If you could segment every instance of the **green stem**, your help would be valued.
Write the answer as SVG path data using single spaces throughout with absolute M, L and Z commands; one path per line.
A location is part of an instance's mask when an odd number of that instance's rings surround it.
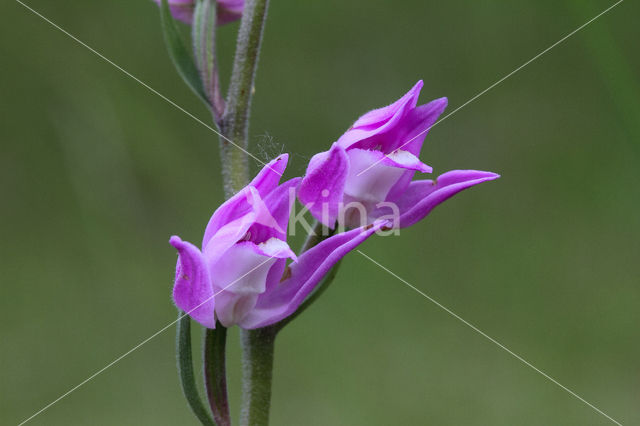
M 241 415 L 241 426 L 268 426 L 268 421 L 270 405 L 274 347 L 276 334 L 286 325 L 312 304 L 328 287 L 335 277 L 341 262 L 338 262 L 330 271 L 316 289 L 300 306 L 294 314 L 271 326 L 254 330 L 241 330 L 241 339 L 243 351 L 243 401 Z M 301 253 L 318 244 L 335 233 L 335 230 L 326 230 L 321 223 L 317 222 L 302 248 Z
M 205 386 L 210 406 L 216 422 L 218 426 L 230 426 L 231 424 L 227 392 L 225 355 L 226 343 L 227 329 L 218 323 L 215 329 L 206 329 L 204 343 L 204 374 Z
M 190 408 L 204 426 L 216 426 L 216 424 L 212 419 L 204 405 L 200 397 L 193 370 L 191 339 L 190 317 L 180 310 L 177 325 L 176 346 L 177 364 L 180 381 L 183 392 Z
M 274 346 L 277 330 L 272 326 L 254 330 L 241 330 L 241 340 L 243 351 L 242 365 L 243 377 L 243 399 L 240 425 L 245 426 L 268 426 L 271 392 Z
M 245 186 L 249 180 L 248 159 L 246 153 L 248 146 L 248 134 L 250 110 L 255 77 L 268 5 L 268 0 L 246 0 L 238 35 L 236 50 L 226 107 L 220 125 L 222 133 L 245 151 L 223 139 L 220 140 L 221 150 L 223 175 L 225 180 L 225 191 L 228 197 Z
M 247 154 L 249 121 L 250 110 L 256 71 L 268 6 L 268 0 L 246 0 L 238 34 L 236 51 L 226 106 L 220 124 L 222 135 L 234 142 L 235 146 L 223 138 L 220 139 L 221 159 L 225 193 L 228 198 L 245 186 L 249 180 L 249 171 Z M 243 403 L 241 415 L 241 425 L 261 426 L 268 424 L 270 403 L 274 345 L 276 332 L 271 327 L 252 331 L 242 330 L 243 364 Z

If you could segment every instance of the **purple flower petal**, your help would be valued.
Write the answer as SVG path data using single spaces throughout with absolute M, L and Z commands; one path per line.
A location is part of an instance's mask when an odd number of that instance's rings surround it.
M 377 204 L 388 199 L 395 194 L 402 194 L 407 187 L 416 169 L 422 172 L 429 172 L 433 170 L 409 152 L 400 150 L 388 155 L 384 154 L 380 151 L 356 149 L 347 150 L 350 163 L 350 167 L 344 190 L 344 208 L 347 209 L 349 203 L 357 202 L 369 212 L 374 210 Z M 348 220 L 351 216 L 347 214 L 345 218 L 346 224 L 351 227 L 360 226 L 359 220 Z
M 205 260 L 199 249 L 190 243 L 183 241 L 178 236 L 172 236 L 169 243 L 178 250 L 179 256 L 176 269 L 175 282 L 173 292 L 173 298 L 177 306 L 205 327 L 214 328 L 216 322 L 214 312 L 215 303 L 214 294 Z
M 217 25 L 223 25 L 227 23 L 232 22 L 241 18 L 244 6 L 244 0 L 217 0 Z
M 368 112 L 359 118 L 348 131 L 340 137 L 337 143 L 345 149 L 355 147 L 366 149 L 371 149 L 377 144 L 381 145 L 381 150 L 385 152 L 390 152 L 384 145 L 390 142 L 387 137 L 381 140 L 371 141 L 369 140 L 375 136 L 387 133 L 395 128 L 411 110 L 415 108 L 423 83 L 421 79 L 402 97 L 391 105 Z M 367 139 L 369 143 L 363 144 L 358 142 L 367 142 Z
M 314 217 L 328 227 L 333 228 L 337 219 L 344 189 L 345 182 L 349 168 L 349 160 L 343 148 L 335 142 L 329 151 L 317 154 L 311 159 L 304 177 L 300 185 L 298 197 L 301 203 L 306 206 Z
M 168 2 L 170 10 L 174 18 L 183 22 L 187 24 L 191 24 L 193 20 L 193 15 L 195 7 L 194 0 L 169 0 Z M 161 0 L 154 0 L 159 4 L 161 3 Z
M 250 246 L 252 243 L 235 244 L 216 264 L 211 266 L 211 273 L 216 291 L 216 317 L 225 327 L 229 327 L 240 322 L 248 313 L 254 307 L 260 293 L 265 291 L 267 277 L 271 268 L 277 260 L 276 258 L 266 257 L 259 253 Z
M 431 173 L 433 168 L 421 162 L 417 156 L 407 150 L 397 149 L 383 157 L 382 164 L 389 166 L 403 168 L 405 169 L 419 171 L 423 173 Z
M 415 170 L 406 170 L 403 175 L 399 178 L 395 184 L 389 191 L 385 200 L 386 201 L 393 202 L 402 196 L 408 187 L 412 180 L 415 174 Z
M 480 183 L 496 179 L 501 176 L 494 173 L 481 171 L 469 170 L 454 170 L 443 174 L 437 178 L 435 182 L 431 180 L 412 181 L 408 188 L 401 198 L 397 201 L 397 205 L 400 211 L 400 227 L 402 228 L 410 226 L 421 220 L 426 216 L 438 205 L 459 192 Z M 388 208 L 382 208 L 373 213 L 373 216 L 380 217 L 389 213 Z
M 350 165 L 349 174 L 346 181 L 344 190 L 346 198 L 345 203 L 349 201 L 357 201 L 364 204 L 377 203 L 386 199 L 388 192 L 405 173 L 405 169 L 386 164 L 385 159 L 385 155 L 380 151 L 356 149 L 350 149 L 348 153 Z
M 272 238 L 262 243 L 253 245 L 252 248 L 256 253 L 265 257 L 280 259 L 286 259 L 290 258 L 294 261 L 297 261 L 297 257 L 296 255 L 285 241 L 277 238 Z
M 239 324 L 242 328 L 249 329 L 260 328 L 274 323 L 292 314 L 321 280 L 338 261 L 382 227 L 389 225 L 388 221 L 380 221 L 371 225 L 335 235 L 300 255 L 298 262 L 291 264 L 282 282 L 275 285 L 266 292 L 260 295 L 255 306 Z
M 203 246 L 203 253 L 205 258 L 210 264 L 215 262 L 221 257 L 236 243 L 246 237 L 248 231 L 254 225 L 256 213 L 252 211 L 239 218 L 224 225 L 210 238 L 206 242 Z
M 213 283 L 213 287 L 218 291 L 226 291 L 240 294 L 264 292 L 267 275 L 271 266 L 276 261 L 276 256 L 269 256 L 265 255 L 263 250 L 259 249 L 256 244 L 247 241 L 236 244 L 227 251 L 225 256 L 220 257 L 217 262 L 210 265 L 210 275 Z M 279 242 L 274 244 L 277 248 L 276 255 L 288 249 L 288 245 L 280 240 L 276 240 Z M 220 309 L 219 303 L 217 308 Z
M 396 137 L 391 139 L 392 143 L 388 149 L 393 150 L 401 149 L 409 152 L 416 156 L 419 156 L 423 142 L 430 129 L 437 121 L 439 117 L 447 107 L 448 101 L 446 96 L 417 107 L 408 114 L 406 118 L 396 131 Z
M 263 198 L 267 196 L 271 191 L 277 187 L 287 166 L 289 156 L 285 153 L 270 161 L 256 176 L 248 185 L 255 187 Z
M 420 80 L 404 95 L 399 99 L 390 105 L 377 109 L 368 112 L 363 115 L 353 124 L 352 128 L 364 128 L 380 124 L 387 121 L 397 115 L 398 112 L 406 108 L 414 108 L 417 104 L 420 92 L 424 84 L 422 80 Z
M 244 0 L 217 0 L 217 25 L 223 25 L 241 18 L 244 5 Z M 178 20 L 190 25 L 193 23 L 193 17 L 195 6 L 195 0 L 167 0 L 173 17 Z M 160 4 L 161 0 L 153 0 L 158 4 Z
M 259 295 L 256 293 L 239 294 L 230 292 L 223 291 L 216 295 L 217 301 L 216 311 L 217 317 L 221 324 L 226 327 L 230 327 L 238 323 L 254 308 Z
M 271 237 L 275 237 L 286 240 L 286 232 L 292 205 L 295 201 L 296 190 L 302 179 L 300 178 L 293 178 L 280 185 L 264 198 L 260 204 L 264 207 L 256 220 L 256 226 L 269 226 L 269 229 L 264 229 L 264 237 L 253 241 L 262 242 Z M 248 232 L 255 230 L 253 229 Z
M 258 295 L 265 292 L 267 280 L 270 270 L 278 259 L 295 258 L 295 255 L 285 241 L 273 238 L 265 242 L 257 245 L 248 241 L 235 244 L 216 262 L 210 266 L 210 270 L 213 286 L 216 290 L 216 314 L 221 323 L 227 327 L 240 322 L 255 305 Z
M 220 206 L 213 214 L 206 228 L 203 240 L 203 247 L 205 247 L 211 238 L 221 227 L 230 222 L 234 221 L 247 213 L 251 208 L 249 201 L 254 198 L 251 193 L 250 187 L 254 187 L 258 192 L 260 197 L 264 199 L 277 187 L 281 177 L 287 165 L 288 159 L 288 154 L 283 154 L 278 157 L 267 164 L 258 174 L 247 187 L 244 188 Z

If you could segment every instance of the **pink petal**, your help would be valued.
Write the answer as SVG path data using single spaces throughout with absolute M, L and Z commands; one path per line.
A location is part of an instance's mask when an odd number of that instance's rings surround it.
M 223 25 L 241 18 L 244 6 L 244 0 L 217 0 L 217 25 Z M 168 0 L 171 12 L 174 18 L 188 24 L 192 24 L 193 20 L 193 15 L 195 7 L 195 0 Z M 160 0 L 153 0 L 157 3 L 160 4 Z
M 431 173 L 433 168 L 423 163 L 412 153 L 408 151 L 400 149 L 396 150 L 383 156 L 381 163 L 388 166 L 396 167 L 411 170 L 419 171 L 423 173 Z
M 251 211 L 251 207 L 247 200 L 251 198 L 251 190 L 248 186 L 243 189 L 226 201 L 219 207 L 215 211 L 210 219 L 205 231 L 202 244 L 203 248 L 207 246 L 212 237 L 223 227 L 231 223 L 239 220 Z
M 270 257 L 282 259 L 290 258 L 297 262 L 297 257 L 286 242 L 277 238 L 270 238 L 270 239 L 262 243 L 255 245 L 254 250 L 259 254 L 266 257 Z
M 237 324 L 254 308 L 259 296 L 257 293 L 236 293 L 224 291 L 216 295 L 217 300 L 216 313 L 218 319 L 223 326 L 230 327 Z
M 257 299 L 258 295 L 265 292 L 267 280 L 271 269 L 278 259 L 295 258 L 295 255 L 285 241 L 273 238 L 264 243 L 257 244 L 247 241 L 236 244 L 228 250 L 216 263 L 211 265 L 210 273 L 216 293 L 216 314 L 221 323 L 228 327 L 241 321 L 253 307 Z
M 268 228 L 268 235 L 256 241 L 261 242 L 269 238 L 274 237 L 282 239 L 286 239 L 286 232 L 288 225 L 291 208 L 295 200 L 296 190 L 302 179 L 300 178 L 293 178 L 280 185 L 264 198 L 264 200 L 257 200 L 253 205 L 257 215 L 256 222 L 263 225 Z M 259 210 L 255 207 L 261 206 Z
M 285 152 L 267 164 L 248 185 L 255 187 L 263 198 L 267 196 L 271 191 L 277 187 L 287 166 L 289 156 Z
M 205 258 L 209 264 L 213 264 L 223 257 L 228 250 L 239 241 L 246 237 L 248 231 L 255 223 L 255 212 L 251 211 L 235 220 L 226 224 L 217 231 L 206 243 L 203 247 L 203 253 Z
M 386 156 L 381 151 L 357 149 L 350 149 L 347 153 L 349 157 L 350 167 L 344 190 L 346 196 L 345 201 L 357 201 L 370 208 L 374 205 L 387 199 L 391 191 L 400 181 L 405 182 L 403 191 L 413 175 L 407 176 L 407 170 L 412 171 L 430 172 L 432 169 L 412 154 L 406 151 L 397 151 Z
M 244 0 L 217 0 L 217 25 L 223 25 L 230 22 L 237 20 L 241 18 L 244 6 Z
M 250 228 L 244 227 L 241 236 L 237 232 L 233 233 L 236 239 L 233 243 L 241 239 L 254 242 L 256 244 L 264 242 L 273 237 L 286 240 L 286 232 L 288 225 L 289 217 L 292 205 L 295 200 L 295 190 L 302 178 L 294 178 L 279 186 L 274 190 L 264 199 L 262 199 L 256 189 L 252 187 L 247 187 L 248 201 L 249 209 L 241 219 L 231 222 L 239 226 L 243 226 L 248 223 Z M 216 234 L 207 242 L 207 248 L 212 240 L 219 241 L 218 234 L 222 230 L 218 230 Z M 227 248 L 231 246 L 226 245 Z
M 394 128 L 406 115 L 410 111 L 415 108 L 423 83 L 421 79 L 402 97 L 391 105 L 371 111 L 365 114 L 358 119 L 347 132 L 341 136 L 338 142 L 344 149 L 348 148 L 361 141 L 386 132 Z M 359 148 L 372 148 L 362 146 Z
M 285 279 L 260 296 L 255 306 L 239 324 L 243 328 L 248 329 L 259 328 L 275 323 L 292 314 L 322 279 L 337 262 L 382 227 L 389 225 L 388 221 L 380 221 L 372 225 L 335 235 L 300 255 L 298 262 L 291 264 L 289 272 L 285 272 Z
M 407 108 L 414 108 L 417 104 L 420 92 L 424 84 L 422 80 L 420 80 L 404 95 L 399 99 L 390 105 L 370 111 L 362 116 L 353 124 L 352 128 L 362 128 L 380 124 L 395 116 L 400 110 Z
M 406 170 L 402 176 L 398 180 L 395 184 L 389 191 L 385 200 L 387 202 L 396 200 L 402 196 L 405 192 L 412 180 L 415 175 L 415 170 Z
M 430 130 L 447 107 L 448 102 L 447 98 L 443 97 L 432 101 L 416 108 L 409 113 L 398 130 L 393 144 L 389 146 L 389 150 L 401 149 L 410 152 L 416 156 L 419 156 L 424 139 Z
M 193 15 L 195 7 L 194 0 L 168 0 L 169 7 L 172 15 L 175 19 L 179 20 L 187 24 L 191 24 L 193 20 Z M 161 0 L 153 0 L 159 5 L 161 4 Z
M 266 277 L 270 267 L 275 261 L 275 257 L 269 256 L 265 256 L 261 251 L 257 249 L 255 244 L 251 242 L 241 242 L 228 249 L 224 256 L 220 257 L 216 263 L 210 265 L 210 274 L 214 288 L 218 291 L 224 291 L 241 294 L 252 293 L 261 293 L 265 291 Z
M 314 217 L 328 227 L 333 228 L 338 216 L 346 178 L 349 171 L 349 162 L 346 152 L 335 142 L 329 151 L 317 154 L 311 159 L 304 177 L 299 188 L 298 197 L 301 203 L 306 206 Z
M 214 312 L 215 303 L 214 294 L 205 260 L 199 249 L 190 243 L 183 241 L 178 236 L 172 236 L 169 243 L 178 250 L 179 256 L 177 264 L 175 282 L 173 292 L 173 297 L 177 306 L 205 327 L 213 329 L 216 322 Z
M 400 228 L 411 226 L 424 218 L 438 205 L 459 192 L 480 183 L 496 179 L 501 176 L 494 173 L 481 171 L 469 170 L 454 170 L 443 174 L 437 178 L 436 182 L 428 180 L 415 181 L 411 183 L 403 196 L 397 201 L 397 205 L 400 211 Z M 372 216 L 379 217 L 389 213 L 386 208 L 376 210 Z
M 249 201 L 254 198 L 249 187 L 254 187 L 258 192 L 260 197 L 264 199 L 277 187 L 281 177 L 287 165 L 288 159 L 288 154 L 283 154 L 278 157 L 267 164 L 258 174 L 247 187 L 244 188 L 220 206 L 213 214 L 206 228 L 202 246 L 205 247 L 214 234 L 223 226 L 238 219 L 249 212 L 251 208 Z

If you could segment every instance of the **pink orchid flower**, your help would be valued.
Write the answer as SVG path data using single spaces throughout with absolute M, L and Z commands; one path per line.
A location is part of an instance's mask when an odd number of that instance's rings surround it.
M 311 159 L 299 190 L 299 199 L 310 211 L 314 217 L 329 227 L 334 227 L 338 219 L 348 228 L 374 222 L 382 217 L 398 216 L 393 227 L 407 227 L 423 219 L 436 206 L 457 193 L 477 184 L 498 178 L 496 173 L 472 170 L 454 170 L 443 174 L 435 180 L 412 181 L 416 172 L 431 173 L 432 168 L 420 161 L 419 156 L 425 136 L 447 106 L 447 98 L 439 98 L 424 105 L 416 106 L 423 82 L 419 81 L 409 92 L 391 105 L 365 113 L 334 143 L 329 151 L 317 154 Z M 361 210 L 347 208 L 354 203 L 361 206 Z
M 287 228 L 292 204 L 295 200 L 295 192 L 300 182 L 300 177 L 278 184 L 287 164 L 288 155 L 284 154 L 267 164 L 248 186 L 227 201 L 214 212 L 205 231 L 201 249 L 175 236 L 171 237 L 170 242 L 177 250 L 179 255 L 176 271 L 173 297 L 177 306 L 205 327 L 215 328 L 216 321 L 227 327 L 236 324 L 245 329 L 259 328 L 275 323 L 292 314 L 333 266 L 346 254 L 388 223 L 383 221 L 375 224 L 332 236 L 297 257 L 286 242 Z

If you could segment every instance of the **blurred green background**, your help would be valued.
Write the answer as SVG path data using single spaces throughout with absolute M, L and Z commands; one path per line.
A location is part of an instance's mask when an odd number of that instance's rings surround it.
M 429 219 L 393 238 L 374 238 L 362 250 L 622 423 L 640 425 L 640 177 L 639 3 L 628 0 L 435 128 L 427 138 L 422 157 L 438 174 L 457 167 L 497 171 L 503 179 L 467 191 L 435 210 Z M 0 156 L 1 235 L 0 360 L 0 424 L 17 424 L 176 318 L 170 295 L 176 254 L 166 241 L 174 233 L 197 243 L 213 209 L 222 201 L 218 140 L 212 133 L 15 2 L 2 3 L 2 138 Z M 271 5 L 254 100 L 250 149 L 262 158 L 284 151 L 293 153 L 287 176 L 303 174 L 309 156 L 328 147 L 361 113 L 394 101 L 419 79 L 425 79 L 421 102 L 448 95 L 451 111 L 613 3 L 608 1 L 403 1 L 379 0 L 273 1 Z M 317 304 L 284 331 L 277 341 L 272 414 L 273 425 L 604 425 L 612 423 L 356 253 L 346 260 L 335 284 Z M 174 329 L 166 331 L 30 422 L 35 425 L 197 424 L 181 396 L 174 365 Z M 176 75 L 163 46 L 157 8 L 150 0 L 119 0 L 83 2 L 30 0 L 26 3 L 205 121 L 208 113 Z M 230 391 L 236 419 L 239 399 L 239 358 L 237 329 L 232 331 L 229 346 Z M 219 47 L 224 76 L 228 76 L 237 26 L 233 24 L 220 30 Z

